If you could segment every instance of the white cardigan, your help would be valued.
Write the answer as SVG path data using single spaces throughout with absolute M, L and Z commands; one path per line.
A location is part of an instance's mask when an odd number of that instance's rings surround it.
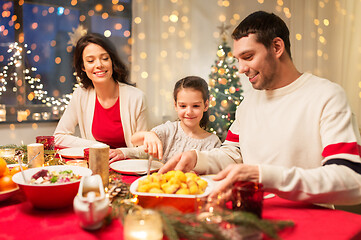
M 94 88 L 90 88 L 86 89 L 79 86 L 74 92 L 71 100 L 59 122 L 54 133 L 55 139 L 55 145 L 59 147 L 89 147 L 97 142 L 93 136 L 92 131 L 92 126 L 94 114 L 96 97 L 96 93 Z M 144 93 L 140 90 L 127 84 L 119 83 L 120 111 L 125 140 L 127 147 L 132 147 L 131 140 L 131 136 L 138 131 L 147 131 L 146 114 L 146 106 Z M 78 124 L 79 127 L 81 138 L 73 135 Z

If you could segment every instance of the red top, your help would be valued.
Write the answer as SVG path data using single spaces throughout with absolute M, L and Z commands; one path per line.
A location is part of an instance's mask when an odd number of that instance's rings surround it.
M 99 102 L 97 96 L 96 99 L 92 129 L 92 133 L 95 139 L 100 142 L 104 143 L 108 145 L 112 148 L 126 147 L 126 143 L 125 141 L 123 128 L 120 115 L 120 111 L 119 96 L 116 102 L 113 106 L 107 109 L 103 108 Z

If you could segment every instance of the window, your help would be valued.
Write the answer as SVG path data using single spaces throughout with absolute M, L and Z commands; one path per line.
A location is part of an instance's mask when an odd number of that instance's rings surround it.
M 131 52 L 128 41 L 131 34 L 131 0 L 123 1 L 115 0 L 111 1 L 63 0 L 38 0 L 28 1 L 20 0 L 10 1 L 0 0 L 0 6 L 2 10 L 0 18 L 0 104 L 6 108 L 6 122 L 20 122 L 58 120 L 70 98 L 76 81 L 72 64 L 72 57 L 73 45 L 83 31 L 102 33 L 119 47 L 118 53 L 124 61 L 128 62 Z

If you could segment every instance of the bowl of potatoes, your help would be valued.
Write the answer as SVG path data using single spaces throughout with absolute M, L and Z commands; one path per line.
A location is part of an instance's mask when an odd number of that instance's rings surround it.
M 172 207 L 183 212 L 194 212 L 197 207 L 197 201 L 206 197 L 210 194 L 213 189 L 213 181 L 190 172 L 184 173 L 181 171 L 173 171 L 175 170 L 162 174 L 154 173 L 148 176 L 141 177 L 131 184 L 130 191 L 132 194 L 136 195 L 139 201 L 139 205 L 145 208 L 167 208 Z

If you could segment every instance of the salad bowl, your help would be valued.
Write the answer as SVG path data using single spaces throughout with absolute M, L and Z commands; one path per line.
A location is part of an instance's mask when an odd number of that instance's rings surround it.
M 86 176 L 91 176 L 92 172 L 90 169 L 83 167 L 67 165 L 56 165 L 54 166 L 50 166 L 26 169 L 24 172 L 25 180 L 21 171 L 15 174 L 12 179 L 24 193 L 27 199 L 35 208 L 46 209 L 51 209 L 67 207 L 72 205 L 80 184 L 81 177 Z M 64 171 L 71 172 L 78 177 L 71 179 L 66 177 L 52 177 L 52 182 L 46 181 L 46 177 L 40 174 L 45 180 L 40 182 L 40 178 L 36 179 L 36 184 L 34 179 L 31 180 L 34 175 L 45 171 L 43 170 L 47 170 L 50 172 L 59 173 Z

